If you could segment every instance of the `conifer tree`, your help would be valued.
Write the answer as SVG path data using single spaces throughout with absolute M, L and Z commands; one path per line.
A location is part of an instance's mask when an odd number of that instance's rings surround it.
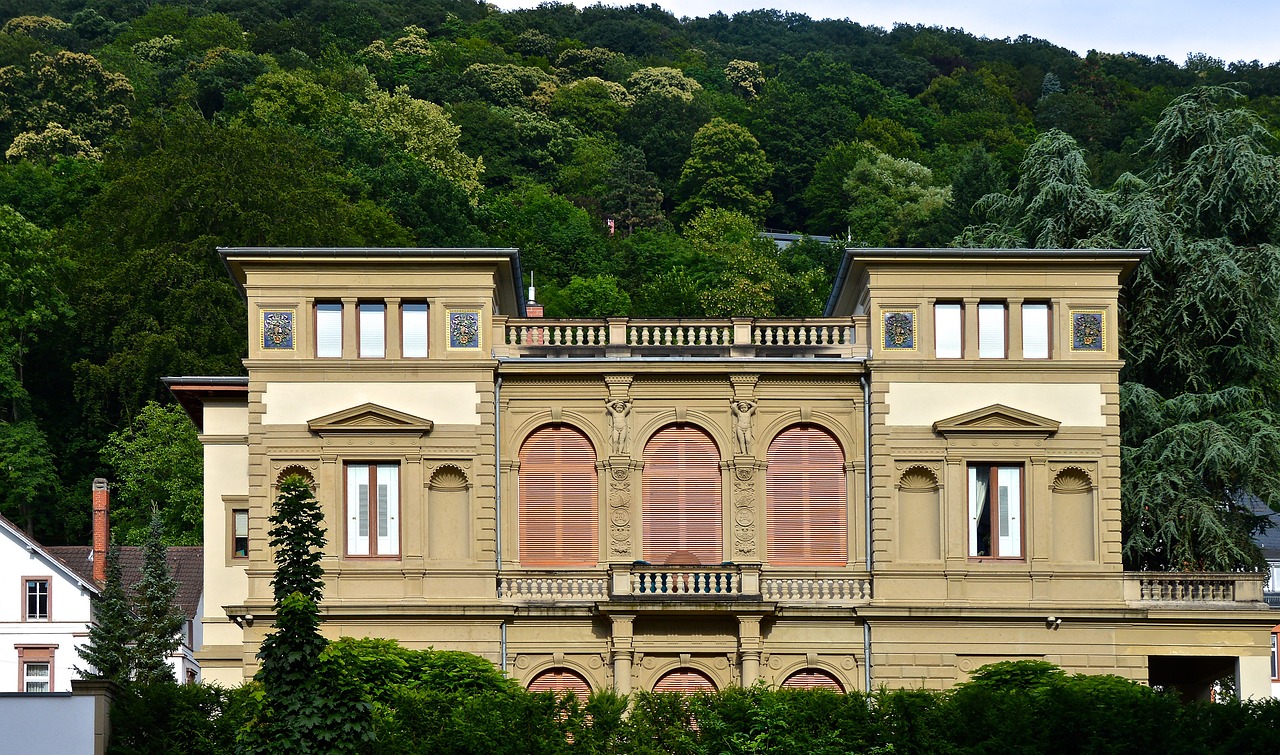
M 141 579 L 137 585 L 134 605 L 138 623 L 134 653 L 135 680 L 142 683 L 171 682 L 176 681 L 168 658 L 181 644 L 181 633 L 185 619 L 176 606 L 177 584 L 169 573 L 167 561 L 167 549 L 162 540 L 163 529 L 160 514 L 156 510 L 152 516 L 149 535 L 143 547 L 143 563 Z
M 77 647 L 77 652 L 88 668 L 75 668 L 81 678 L 101 678 L 123 683 L 130 681 L 133 665 L 132 646 L 138 628 L 123 585 L 119 546 L 112 545 L 107 556 L 106 582 L 103 591 L 93 601 L 94 622 L 89 629 L 87 644 Z

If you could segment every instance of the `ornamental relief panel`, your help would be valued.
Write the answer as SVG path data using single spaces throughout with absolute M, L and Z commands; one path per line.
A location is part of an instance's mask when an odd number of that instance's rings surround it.
M 610 557 L 626 558 L 630 556 L 632 547 L 631 512 L 632 493 L 630 467 L 613 467 L 609 473 L 608 508 L 609 547 Z
M 757 556 L 756 536 L 755 487 L 755 470 L 750 467 L 738 467 L 734 472 L 732 500 L 733 538 L 733 549 L 736 558 L 753 559 Z

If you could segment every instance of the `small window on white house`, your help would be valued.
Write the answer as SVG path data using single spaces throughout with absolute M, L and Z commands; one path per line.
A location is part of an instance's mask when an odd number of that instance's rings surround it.
M 362 303 L 358 305 L 359 319 L 359 357 L 364 358 L 385 358 L 386 305 L 382 303 Z
M 1022 332 L 1023 358 L 1048 359 L 1050 354 L 1049 315 L 1049 305 L 1045 303 L 1028 303 L 1022 305 Z
M 428 307 L 426 303 L 407 303 L 402 305 L 402 355 L 406 358 L 426 358 L 428 354 Z
M 24 621 L 47 621 L 51 618 L 49 614 L 50 584 L 49 579 L 29 579 L 24 579 L 25 604 L 24 609 Z
M 51 667 L 49 662 L 24 662 L 23 670 L 24 691 L 28 693 L 46 693 L 51 691 Z
M 980 303 L 978 307 L 979 327 L 979 358 L 988 359 L 1001 359 L 1007 356 L 1005 339 L 1006 329 L 1006 309 L 1004 303 Z
M 316 356 L 324 358 L 341 358 L 343 349 L 342 338 L 343 322 L 343 308 L 341 303 L 317 303 L 316 308 Z
M 962 348 L 962 303 L 937 303 L 935 307 L 935 354 L 937 358 L 959 358 L 963 357 Z

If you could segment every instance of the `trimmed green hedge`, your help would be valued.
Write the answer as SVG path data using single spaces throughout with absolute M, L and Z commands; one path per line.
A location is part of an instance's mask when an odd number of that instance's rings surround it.
M 574 696 L 526 693 L 481 658 L 460 652 L 407 650 L 390 641 L 344 639 L 331 644 L 321 658 L 372 701 L 375 740 L 365 751 L 378 754 L 503 755 L 586 753 L 729 755 L 756 753 L 831 755 L 852 753 L 908 755 L 997 754 L 1111 755 L 1156 753 L 1227 755 L 1280 752 L 1280 700 L 1188 704 L 1117 676 L 1068 675 L 1044 662 L 1008 662 L 983 667 L 970 682 L 945 693 L 917 690 L 840 694 L 822 690 L 729 689 L 718 693 L 684 696 L 639 692 L 627 698 L 600 692 L 581 705 Z M 234 752 L 238 732 L 252 719 L 259 698 L 252 684 L 232 691 L 204 685 L 133 685 L 113 708 L 113 754 Z

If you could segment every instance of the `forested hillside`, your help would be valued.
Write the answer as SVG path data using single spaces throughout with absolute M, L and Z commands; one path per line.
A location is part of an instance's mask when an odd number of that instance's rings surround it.
M 771 11 L 680 20 L 654 6 L 576 8 L 562 3 L 505 13 L 471 0 L 231 0 L 162 4 L 124 0 L 3 0 L 0 14 L 0 418 L 0 511 L 51 544 L 86 539 L 90 479 L 106 475 L 116 481 L 116 535 L 140 541 L 153 503 L 162 509 L 170 542 L 199 542 L 199 444 L 159 382 L 162 375 L 243 374 L 245 309 L 214 252 L 215 245 L 519 246 L 550 316 L 818 315 L 843 247 L 806 241 L 780 253 L 754 235 L 761 228 L 837 236 L 851 246 L 1001 245 L 1150 247 L 1155 251 L 1129 291 L 1125 413 L 1127 559 L 1134 567 L 1194 569 L 1256 566 L 1254 500 L 1280 505 L 1276 364 L 1280 341 L 1280 265 L 1274 243 L 1280 195 L 1271 134 L 1280 126 L 1280 66 L 1096 52 L 1083 57 L 1039 39 L 987 40 L 957 30 L 903 26 L 888 30 Z

